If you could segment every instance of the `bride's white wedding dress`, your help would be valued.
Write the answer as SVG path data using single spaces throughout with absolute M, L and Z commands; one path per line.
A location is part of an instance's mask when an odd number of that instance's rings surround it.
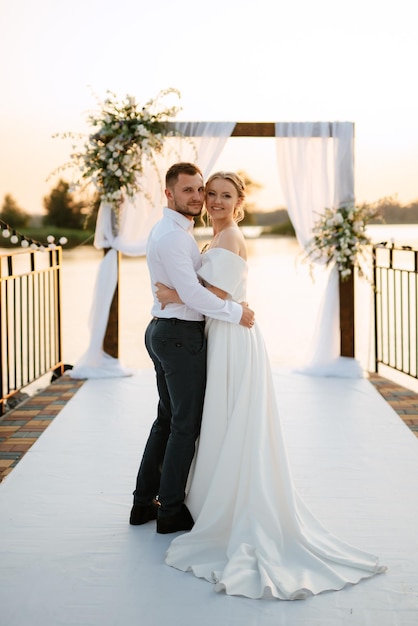
M 287 600 L 299 599 L 328 590 L 336 590 L 385 570 L 376 557 L 345 543 L 328 532 L 307 508 L 293 486 L 281 429 L 270 366 L 263 339 L 256 325 L 252 330 L 236 325 L 211 319 L 207 321 L 208 343 L 208 376 L 201 432 L 196 461 L 191 473 L 191 483 L 186 502 L 195 520 L 192 531 L 176 537 L 168 549 L 165 563 L 184 571 L 188 571 L 215 584 L 215 590 L 251 598 L 272 597 Z M 208 283 L 227 291 L 235 301 L 246 301 L 247 264 L 242 258 L 225 249 L 213 248 L 204 254 L 200 276 Z

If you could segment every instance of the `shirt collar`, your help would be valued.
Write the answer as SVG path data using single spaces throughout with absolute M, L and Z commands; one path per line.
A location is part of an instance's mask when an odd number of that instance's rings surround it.
M 167 217 L 175 222 L 186 231 L 192 232 L 194 227 L 194 219 L 190 220 L 186 217 L 180 213 L 174 210 L 164 206 L 163 212 L 165 217 Z

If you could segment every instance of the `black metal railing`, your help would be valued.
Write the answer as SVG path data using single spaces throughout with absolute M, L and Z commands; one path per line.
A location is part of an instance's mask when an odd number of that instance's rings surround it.
M 0 416 L 4 412 L 8 400 L 25 387 L 50 371 L 60 369 L 63 373 L 61 326 L 61 247 L 45 250 L 47 251 L 33 250 L 14 251 L 0 256 Z
M 374 303 L 375 335 L 375 369 L 377 373 L 379 363 L 418 379 L 417 323 L 418 319 L 418 251 L 407 246 L 397 247 L 393 245 L 389 246 L 383 244 L 373 247 L 373 268 L 375 291 Z

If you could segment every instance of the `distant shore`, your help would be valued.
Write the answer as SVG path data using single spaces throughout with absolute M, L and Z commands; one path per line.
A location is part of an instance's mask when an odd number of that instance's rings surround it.
M 94 231 L 88 230 L 80 230 L 51 227 L 26 228 L 22 234 L 29 243 L 33 241 L 48 246 L 48 236 L 52 235 L 57 245 L 61 237 L 65 237 L 68 241 L 62 248 L 71 249 L 81 246 L 93 246 L 94 238 Z M 377 223 L 367 227 L 373 241 L 380 241 L 382 237 L 400 245 L 412 245 L 418 248 L 418 223 Z M 296 237 L 292 224 L 286 221 L 275 225 L 245 224 L 241 225 L 244 235 L 248 239 L 254 239 L 260 237 Z M 211 239 L 212 231 L 211 227 L 203 227 L 197 226 L 193 232 L 197 240 Z M 20 249 L 20 244 L 13 244 L 10 239 L 0 235 L 0 249 Z

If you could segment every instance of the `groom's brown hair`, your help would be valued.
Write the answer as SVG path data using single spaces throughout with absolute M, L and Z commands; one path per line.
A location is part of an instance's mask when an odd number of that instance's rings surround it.
M 199 167 L 192 163 L 186 162 L 180 162 L 172 165 L 168 170 L 166 174 L 165 183 L 166 181 L 166 187 L 171 187 L 175 185 L 178 180 L 179 174 L 186 174 L 192 176 L 199 174 L 201 175 L 203 180 L 203 175 Z

